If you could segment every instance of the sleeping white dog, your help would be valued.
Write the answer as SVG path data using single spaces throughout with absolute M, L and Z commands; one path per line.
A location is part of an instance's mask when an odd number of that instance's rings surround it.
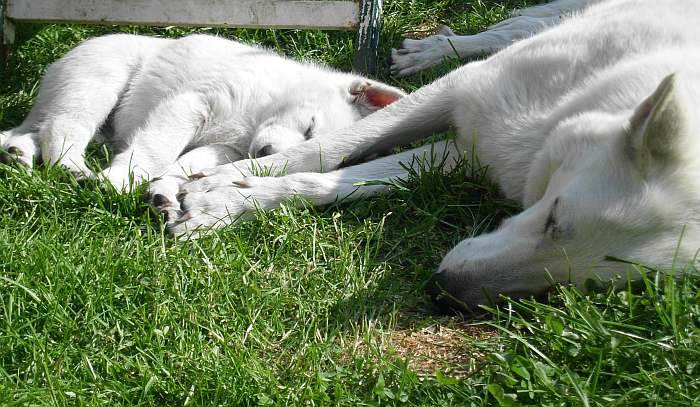
M 357 199 L 388 190 L 395 179 L 407 178 L 410 165 L 420 171 L 419 161 L 445 158 L 445 169 L 453 168 L 458 158 L 476 155 L 506 196 L 521 203 L 525 211 L 505 221 L 495 232 L 464 240 L 445 256 L 433 278 L 435 294 L 444 289 L 446 297 L 468 308 L 497 299 L 499 294 L 518 296 L 542 293 L 553 282 L 570 282 L 582 287 L 588 279 L 612 280 L 620 284 L 639 275 L 622 262 L 610 261 L 612 256 L 668 270 L 693 269 L 700 244 L 700 57 L 700 2 L 689 0 L 604 0 L 554 27 L 515 44 L 482 61 L 470 63 L 343 130 L 306 141 L 277 154 L 205 170 L 180 187 L 181 217 L 168 221 L 168 229 L 177 236 L 228 224 L 256 210 L 273 208 L 295 194 L 315 204 L 328 204 L 340 199 Z M 421 139 L 451 126 L 457 127 L 456 142 L 442 142 L 350 167 L 338 168 L 348 159 Z M 255 177 L 251 168 L 258 166 L 284 170 L 288 175 L 276 177 Z
M 356 75 L 337 72 L 315 64 L 299 63 L 262 49 L 212 36 L 194 35 L 175 40 L 122 34 L 105 36 L 85 41 L 49 67 L 43 79 L 37 99 L 28 116 L 19 127 L 0 133 L 3 161 L 15 160 L 30 166 L 40 156 L 46 163 L 57 163 L 80 175 L 91 176 L 93 172 L 85 165 L 84 151 L 90 140 L 105 141 L 111 145 L 116 153 L 110 165 L 97 176 L 107 178 L 116 188 L 127 189 L 134 182 L 161 177 L 150 185 L 153 203 L 167 213 L 182 178 L 191 172 L 244 158 L 273 154 L 321 134 L 345 127 L 403 96 L 401 90 Z

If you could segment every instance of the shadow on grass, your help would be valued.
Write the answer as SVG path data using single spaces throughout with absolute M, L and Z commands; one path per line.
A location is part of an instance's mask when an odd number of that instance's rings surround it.
M 462 239 L 490 231 L 496 227 L 502 219 L 511 215 L 518 210 L 517 205 L 501 197 L 495 186 L 486 180 L 486 169 L 474 167 L 463 162 L 446 175 L 441 172 L 441 164 L 433 164 L 431 169 L 412 174 L 407 182 L 399 182 L 396 189 L 388 195 L 361 202 L 339 205 L 343 218 L 351 222 L 359 222 L 363 219 L 383 219 L 382 234 L 376 237 L 377 241 L 364 243 L 373 246 L 373 263 L 388 263 L 391 270 L 373 285 L 337 303 L 330 315 L 340 324 L 353 323 L 368 320 L 389 324 L 408 326 L 425 316 L 435 316 L 437 311 L 424 293 L 425 285 L 445 254 Z M 337 210 L 339 206 L 332 206 L 325 211 Z

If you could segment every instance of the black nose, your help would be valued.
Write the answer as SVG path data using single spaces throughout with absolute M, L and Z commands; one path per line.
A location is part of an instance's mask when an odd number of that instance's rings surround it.
M 457 312 L 469 311 L 469 307 L 465 303 L 460 301 L 449 291 L 454 282 L 449 278 L 449 274 L 444 271 L 438 271 L 432 275 L 426 286 L 426 291 L 435 305 L 441 313 L 448 314 L 453 314 Z
M 268 144 L 259 149 L 255 154 L 255 157 L 262 157 L 267 156 L 272 154 L 272 145 L 270 145 Z

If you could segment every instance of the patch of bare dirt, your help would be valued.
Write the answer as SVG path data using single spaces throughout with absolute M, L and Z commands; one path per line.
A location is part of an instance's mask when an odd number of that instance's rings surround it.
M 452 377 L 459 378 L 464 378 L 474 373 L 483 365 L 485 356 L 484 352 L 476 347 L 473 343 L 487 341 L 496 337 L 496 332 L 485 326 L 471 324 L 452 318 L 446 318 L 421 329 L 414 327 L 399 327 L 388 332 L 389 342 L 393 347 L 398 356 L 407 360 L 411 369 L 421 376 L 433 376 L 436 371 L 440 371 Z

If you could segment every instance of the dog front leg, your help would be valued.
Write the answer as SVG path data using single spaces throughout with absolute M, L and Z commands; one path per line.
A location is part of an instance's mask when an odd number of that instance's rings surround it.
M 271 210 L 292 197 L 298 197 L 314 205 L 330 204 L 339 200 L 348 201 L 369 197 L 386 191 L 399 180 L 406 180 L 412 171 L 419 172 L 425 169 L 437 166 L 444 171 L 452 169 L 459 160 L 461 155 L 455 144 L 449 140 L 436 143 L 353 166 L 326 173 L 297 173 L 279 177 L 245 177 L 235 182 L 225 181 L 218 185 L 209 185 L 207 190 L 194 189 L 189 191 L 187 184 L 178 196 L 183 214 L 179 219 L 169 219 L 167 226 L 169 232 L 177 236 L 189 236 L 194 232 L 196 236 L 211 228 L 217 228 L 250 217 L 255 210 Z
M 207 102 L 197 92 L 184 92 L 168 98 L 155 108 L 146 121 L 144 127 L 139 128 L 131 138 L 131 142 L 128 148 L 115 156 L 109 167 L 103 170 L 98 176 L 106 179 L 116 188 L 124 191 L 128 190 L 131 184 L 140 182 L 165 173 L 192 141 L 197 133 L 201 130 L 209 113 Z

